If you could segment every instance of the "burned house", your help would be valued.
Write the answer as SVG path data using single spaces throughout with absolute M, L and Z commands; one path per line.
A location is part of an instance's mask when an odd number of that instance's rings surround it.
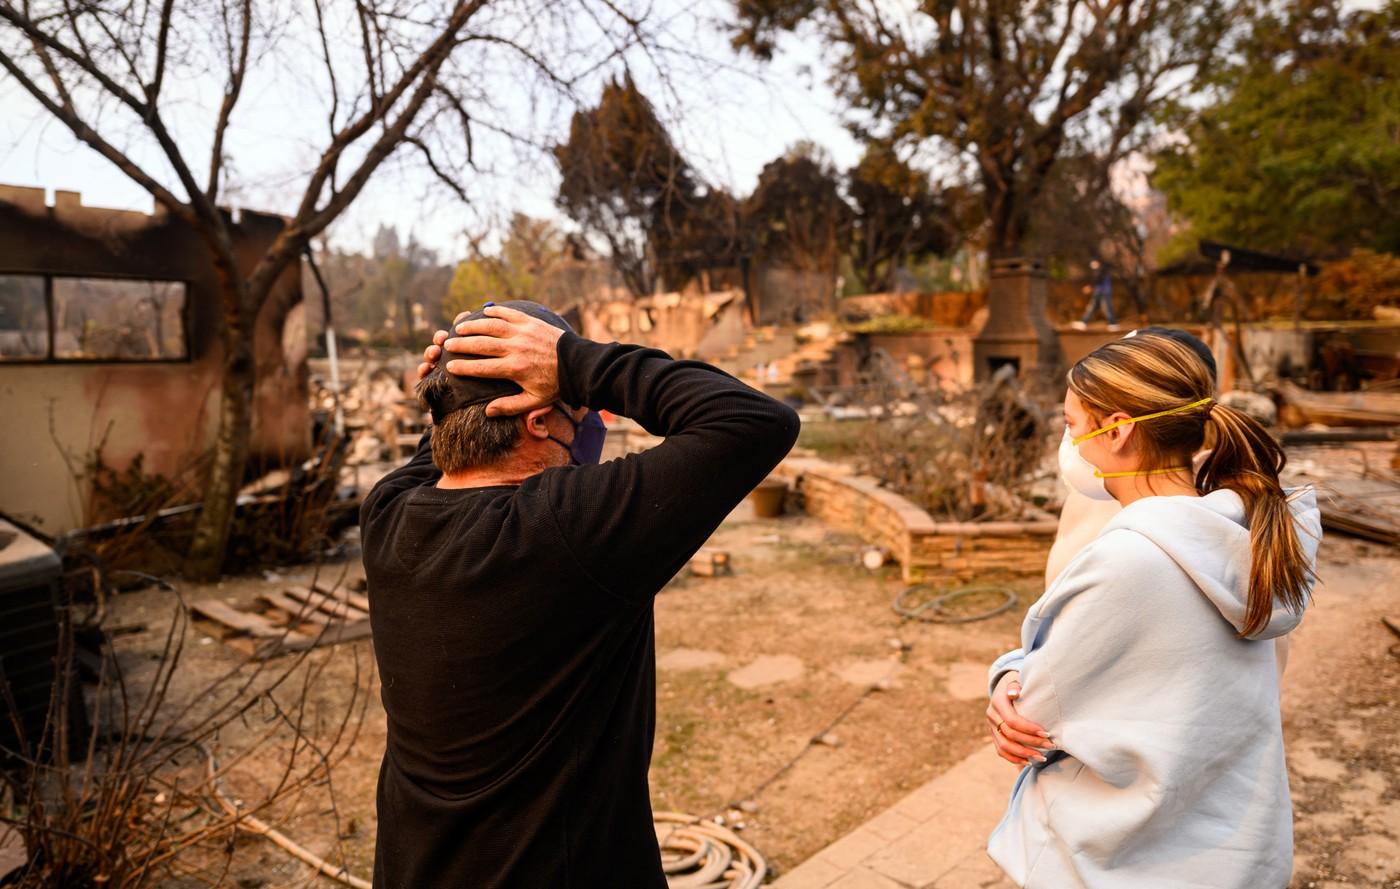
M 1228 318 L 1237 315 L 1243 320 L 1305 317 L 1311 280 L 1319 274 L 1316 263 L 1208 240 L 1200 240 L 1195 253 L 1158 270 L 1154 277 L 1157 298 L 1181 317 L 1199 317 L 1206 321 L 1213 315 L 1222 313 Z
M 172 477 L 189 472 L 210 450 L 217 431 L 223 349 L 218 336 L 222 313 L 210 251 L 192 228 L 168 215 L 84 207 L 78 193 L 58 191 L 48 205 L 44 189 L 0 185 L 0 406 L 6 429 L 0 440 L 0 511 L 53 535 L 111 517 L 93 500 L 92 469 L 95 459 L 118 472 L 138 461 L 143 475 Z M 304 460 L 311 451 L 304 322 L 299 263 L 281 275 L 256 318 L 254 397 L 250 463 L 260 468 Z M 238 261 L 249 270 L 284 225 L 280 217 L 243 211 L 232 226 Z

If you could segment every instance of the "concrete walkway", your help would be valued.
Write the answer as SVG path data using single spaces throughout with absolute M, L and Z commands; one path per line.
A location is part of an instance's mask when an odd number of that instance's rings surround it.
M 1017 771 L 996 755 L 990 744 L 984 744 L 978 751 L 818 853 L 773 884 L 776 889 L 1014 889 L 985 853 L 986 839 L 1002 817 Z

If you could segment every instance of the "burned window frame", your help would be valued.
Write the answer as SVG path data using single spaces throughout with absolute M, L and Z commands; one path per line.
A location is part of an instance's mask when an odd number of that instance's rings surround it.
M 53 354 L 55 338 L 53 334 L 53 316 L 49 306 L 48 292 L 50 288 L 47 275 L 31 272 L 0 272 L 0 279 L 6 278 L 19 280 L 38 281 L 40 301 L 43 307 L 45 322 L 42 329 L 44 352 L 43 356 L 25 354 L 9 356 L 0 355 L 0 365 L 43 363 Z M 20 328 L 22 336 L 29 329 Z
M 42 279 L 46 324 L 46 353 L 44 357 L 0 357 L 0 367 L 22 365 L 51 364 L 187 364 L 193 361 L 191 346 L 191 283 L 188 279 L 142 275 L 37 272 L 30 270 L 14 270 L 0 269 L 0 277 L 25 277 Z M 183 297 L 180 312 L 180 338 L 183 349 L 182 354 L 176 357 L 61 357 L 56 354 L 58 336 L 54 296 L 54 284 L 56 280 L 83 280 L 178 284 L 183 287 Z

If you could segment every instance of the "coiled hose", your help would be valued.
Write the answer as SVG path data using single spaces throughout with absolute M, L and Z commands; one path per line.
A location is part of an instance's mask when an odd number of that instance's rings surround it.
M 767 862 L 758 851 L 732 831 L 713 823 L 678 813 L 658 811 L 653 813 L 654 824 L 661 849 L 662 863 L 670 889 L 759 889 L 768 871 Z
M 894 599 L 893 608 L 904 619 L 936 623 L 954 624 L 973 622 L 992 618 L 1015 607 L 1018 601 L 1016 594 L 1008 588 L 1000 586 L 976 586 L 960 588 L 937 594 L 920 602 L 914 603 L 918 597 L 931 591 L 936 592 L 936 588 L 928 584 L 916 584 L 906 588 Z M 1003 602 L 989 609 L 969 614 L 956 611 L 950 606 L 963 599 L 986 594 L 1002 596 Z

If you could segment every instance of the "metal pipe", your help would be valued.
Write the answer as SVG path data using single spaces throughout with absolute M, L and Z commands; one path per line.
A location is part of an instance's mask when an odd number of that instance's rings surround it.
M 304 248 L 304 253 L 315 280 L 321 292 L 322 298 L 325 340 L 330 369 L 330 387 L 334 401 L 334 428 L 338 436 L 343 436 L 345 431 L 344 413 L 342 405 L 336 339 L 333 324 L 329 291 L 316 263 L 309 245 Z

